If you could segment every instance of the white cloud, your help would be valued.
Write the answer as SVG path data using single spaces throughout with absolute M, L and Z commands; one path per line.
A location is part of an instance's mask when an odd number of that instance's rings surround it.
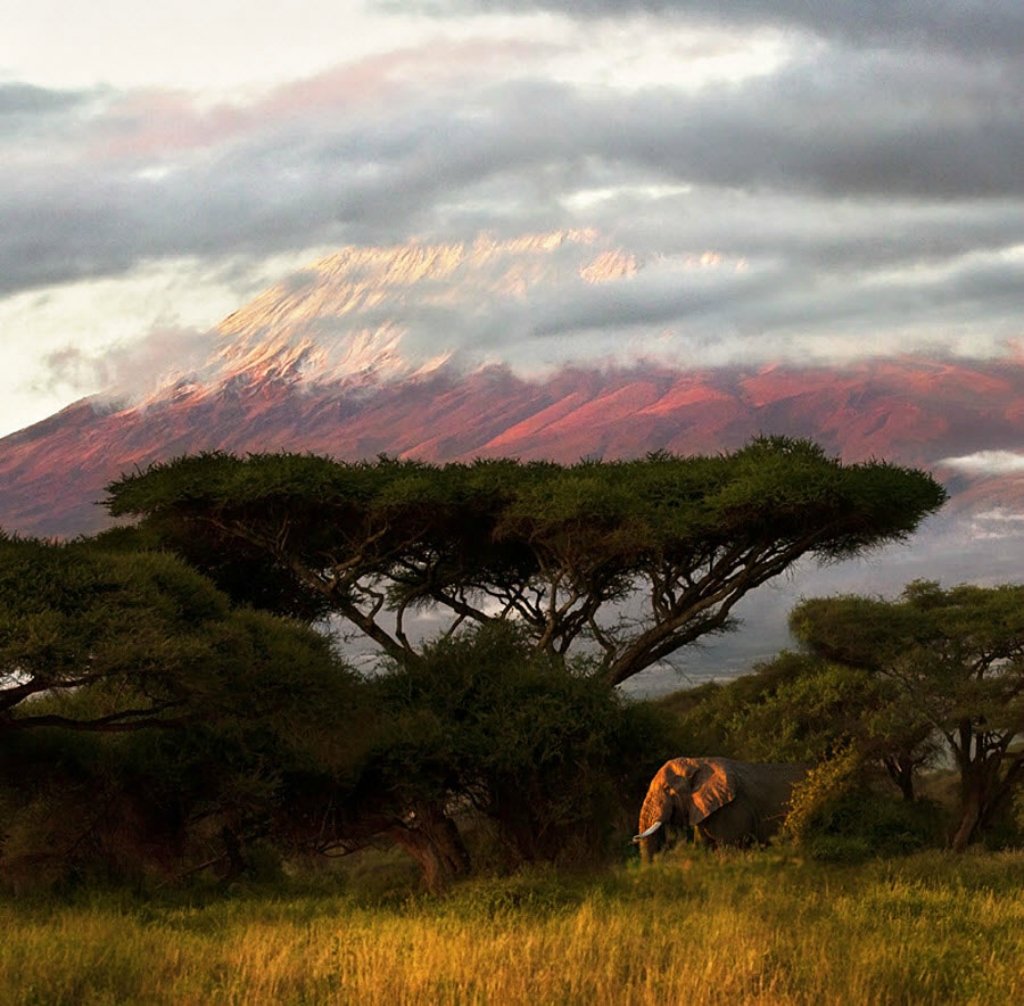
M 1018 338 L 1024 198 L 1020 5 L 1003 0 L 982 18 L 951 0 L 920 0 L 869 20 L 840 6 L 754 0 L 728 5 L 661 0 L 430 1 L 425 5 L 309 0 L 289 4 L 212 0 L 161 6 L 106 0 L 87 5 L 38 0 L 6 20 L 0 58 L 0 163 L 0 304 L 0 429 L 48 413 L 63 395 L 83 392 L 154 332 L 205 330 L 250 298 L 257 270 L 270 282 L 291 270 L 286 260 L 310 246 L 377 245 L 592 227 L 643 258 L 677 260 L 715 248 L 733 268 L 664 283 L 652 274 L 601 290 L 552 283 L 525 307 L 496 299 L 411 330 L 423 357 L 466 346 L 526 368 L 574 359 L 660 357 L 707 365 L 778 359 L 819 362 L 909 351 L 992 358 Z
M 119 277 L 82 281 L 14 294 L 0 301 L 0 437 L 45 418 L 76 398 L 117 388 L 140 394 L 166 373 L 195 365 L 211 353 L 215 345 L 210 331 L 225 316 L 284 273 L 323 255 L 326 249 L 317 247 L 254 261 L 229 257 L 213 263 L 196 257 L 150 262 Z
M 1005 450 L 986 450 L 967 455 L 942 459 L 938 464 L 966 471 L 972 474 L 991 475 L 1010 475 L 1024 472 L 1024 454 Z
M 971 515 L 968 524 L 972 538 L 977 541 L 993 541 L 1024 538 L 1024 513 L 1015 512 L 1002 507 L 997 507 Z
M 4 48 L 0 60 L 4 75 L 51 86 L 78 87 L 102 83 L 117 87 L 174 86 L 222 93 L 314 74 L 340 61 L 409 42 L 422 35 L 422 19 L 397 16 L 383 20 L 366 15 L 363 4 L 352 0 L 291 0 L 287 4 L 230 0 L 178 0 L 173 4 L 142 4 L 129 0 L 93 0 L 88 4 L 69 3 L 65 0 L 15 1 L 23 10 L 4 19 Z
M 991 510 L 980 512 L 975 515 L 975 519 L 981 521 L 989 521 L 997 523 L 1020 524 L 1024 524 L 1024 513 L 1009 511 L 1004 508 L 998 507 Z

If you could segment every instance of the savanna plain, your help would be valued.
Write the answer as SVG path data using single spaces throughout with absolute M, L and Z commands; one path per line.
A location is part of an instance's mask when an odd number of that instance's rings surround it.
M 813 443 L 764 437 L 730 455 L 557 465 L 498 461 L 440 467 L 389 459 L 351 464 L 306 455 L 198 456 L 155 467 L 112 487 L 111 513 L 138 523 L 63 543 L 0 535 L 0 1006 L 7 1004 L 608 1004 L 999 1004 L 1024 1000 L 1024 585 L 952 586 L 918 579 L 893 600 L 855 595 L 805 599 L 788 618 L 800 651 L 785 651 L 734 679 L 688 688 L 658 700 L 626 701 L 617 686 L 681 647 L 728 627 L 732 603 L 809 552 L 829 561 L 907 537 L 946 497 L 928 473 L 878 463 L 845 466 Z M 332 611 L 381 649 L 380 667 L 363 674 L 318 626 Z M 448 627 L 417 645 L 402 628 L 428 600 Z M 772 803 L 757 764 L 801 781 Z M 606 612 L 629 591 L 649 606 L 642 620 Z M 700 772 L 662 774 L 668 760 L 702 763 Z M 694 840 L 657 856 L 664 839 L 692 831 Z
M 415 879 L 395 885 L 401 865 L 382 856 L 307 888 L 299 879 L 220 892 L 147 896 L 93 893 L 62 901 L 9 901 L 0 905 L 0 997 L 4 1003 L 66 1004 L 333 1003 L 536 1003 L 1007 1004 L 1024 995 L 1024 852 L 951 854 L 935 851 L 852 866 L 812 863 L 785 851 L 709 853 L 684 847 L 647 868 L 632 863 L 591 875 L 533 869 L 507 877 L 465 881 L 441 899 L 416 893 Z

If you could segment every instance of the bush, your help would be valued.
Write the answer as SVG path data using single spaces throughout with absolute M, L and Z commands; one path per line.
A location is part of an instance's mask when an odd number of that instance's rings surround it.
M 282 853 L 311 842 L 319 833 L 322 815 L 307 821 L 297 810 L 306 793 L 313 792 L 320 809 L 354 786 L 370 731 L 361 681 L 335 657 L 328 640 L 303 625 L 261 613 L 234 610 L 215 627 L 201 668 L 193 669 L 185 714 L 176 725 L 114 733 L 70 730 L 58 725 L 0 732 L 0 883 L 22 890 L 32 887 L 65 887 L 83 883 L 164 884 L 207 866 L 217 876 L 273 874 Z M 104 683 L 37 697 L 27 704 L 33 717 L 58 711 L 71 722 L 95 718 L 97 704 L 106 701 Z
M 706 684 L 662 698 L 661 703 L 675 714 L 697 743 L 693 750 L 753 761 L 785 761 L 808 762 L 831 757 L 852 744 L 875 760 L 904 754 L 916 765 L 924 763 L 933 748 L 927 743 L 931 731 L 927 723 L 914 716 L 900 718 L 894 710 L 895 698 L 893 684 L 864 670 L 837 665 L 810 655 L 784 651 L 772 660 L 756 664 L 750 673 L 723 684 Z
M 938 804 L 925 800 L 910 802 L 876 792 L 864 779 L 863 763 L 856 751 L 848 750 L 835 758 L 816 767 L 795 791 L 785 831 L 813 859 L 829 862 L 860 862 L 873 856 L 903 855 L 942 844 L 943 814 Z
M 376 684 L 379 710 L 389 724 L 375 754 L 376 787 L 413 803 L 429 800 L 445 808 L 472 806 L 494 824 L 510 865 L 522 861 L 589 862 L 625 845 L 637 804 L 654 768 L 676 753 L 672 719 L 648 704 L 627 702 L 603 682 L 536 651 L 519 628 L 508 623 L 485 626 L 425 647 L 423 660 L 393 666 Z
M 810 858 L 830 862 L 860 862 L 868 858 L 905 855 L 942 845 L 944 813 L 936 804 L 925 800 L 910 802 L 898 800 L 869 791 L 850 794 L 834 804 L 803 841 Z

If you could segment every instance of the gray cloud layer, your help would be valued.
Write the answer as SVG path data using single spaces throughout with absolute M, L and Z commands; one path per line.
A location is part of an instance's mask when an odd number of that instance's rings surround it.
M 393 239 L 404 229 L 444 225 L 468 193 L 496 218 L 539 195 L 551 203 L 579 188 L 627 179 L 707 185 L 721 189 L 922 202 L 1024 197 L 1024 130 L 1022 73 L 980 71 L 962 64 L 911 69 L 894 57 L 876 55 L 804 63 L 734 90 L 691 96 L 668 90 L 583 95 L 570 86 L 524 80 L 493 86 L 462 100 L 450 93 L 419 98 L 370 118 L 338 116 L 333 122 L 302 114 L 193 150 L 160 150 L 152 161 L 130 150 L 118 159 L 91 152 L 119 131 L 130 135 L 151 112 L 143 104 L 133 122 L 101 114 L 82 139 L 78 158 L 0 169 L 0 264 L 7 289 L 126 268 L 139 257 L 255 250 L 347 236 Z M 54 102 L 49 117 L 74 117 L 67 104 Z M 184 130 L 202 125 L 186 119 Z
M 988 53 L 1001 52 L 1016 56 L 1024 49 L 1024 8 L 1015 0 L 825 0 L 426 0 L 415 5 L 418 9 L 441 15 L 455 12 L 522 13 L 532 10 L 550 11 L 576 18 L 616 18 L 641 14 L 747 27 L 754 26 L 805 30 L 825 38 L 840 39 L 851 43 L 906 47 L 950 48 L 962 52 Z M 383 0 L 377 5 L 385 9 L 407 9 L 409 4 Z
M 520 317 L 502 307 L 491 328 L 539 340 L 624 326 L 686 324 L 705 340 L 717 331 L 783 339 L 794 334 L 935 325 L 935 339 L 962 337 L 980 348 L 1011 334 L 1022 261 L 1008 250 L 1024 242 L 1024 61 L 1024 10 L 1019 3 L 730 3 L 551 2 L 534 5 L 584 16 L 677 15 L 731 24 L 802 27 L 824 38 L 771 73 L 724 87 L 619 90 L 544 79 L 527 60 L 490 71 L 491 51 L 397 53 L 274 91 L 247 106 L 197 107 L 187 95 L 169 93 L 57 92 L 17 84 L 0 87 L 0 173 L 0 293 L 126 272 L 142 262 L 187 255 L 216 260 L 322 244 L 398 242 L 413 236 L 446 238 L 590 224 L 645 255 L 694 253 L 710 248 L 751 260 L 752 270 L 683 282 L 652 276 L 615 292 L 555 291 Z
M 47 113 L 80 103 L 83 99 L 83 95 L 72 92 L 58 91 L 21 83 L 0 83 L 0 121 L 8 128 L 13 118 L 19 116 L 33 116 Z

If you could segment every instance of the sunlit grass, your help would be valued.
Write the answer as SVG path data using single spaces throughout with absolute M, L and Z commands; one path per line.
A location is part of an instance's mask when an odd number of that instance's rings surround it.
M 341 894 L 236 894 L 192 904 L 167 898 L 142 902 L 104 897 L 69 905 L 5 901 L 0 906 L 0 1002 L 47 1004 L 150 1003 L 366 1003 L 540 1003 L 991 1004 L 1001 1006 L 1024 998 L 1024 854 L 950 856 L 935 854 L 852 867 L 825 867 L 774 853 L 705 856 L 698 849 L 644 870 L 627 868 L 588 878 L 537 871 L 510 878 L 467 882 L 444 899 L 381 897 L 358 887 Z

